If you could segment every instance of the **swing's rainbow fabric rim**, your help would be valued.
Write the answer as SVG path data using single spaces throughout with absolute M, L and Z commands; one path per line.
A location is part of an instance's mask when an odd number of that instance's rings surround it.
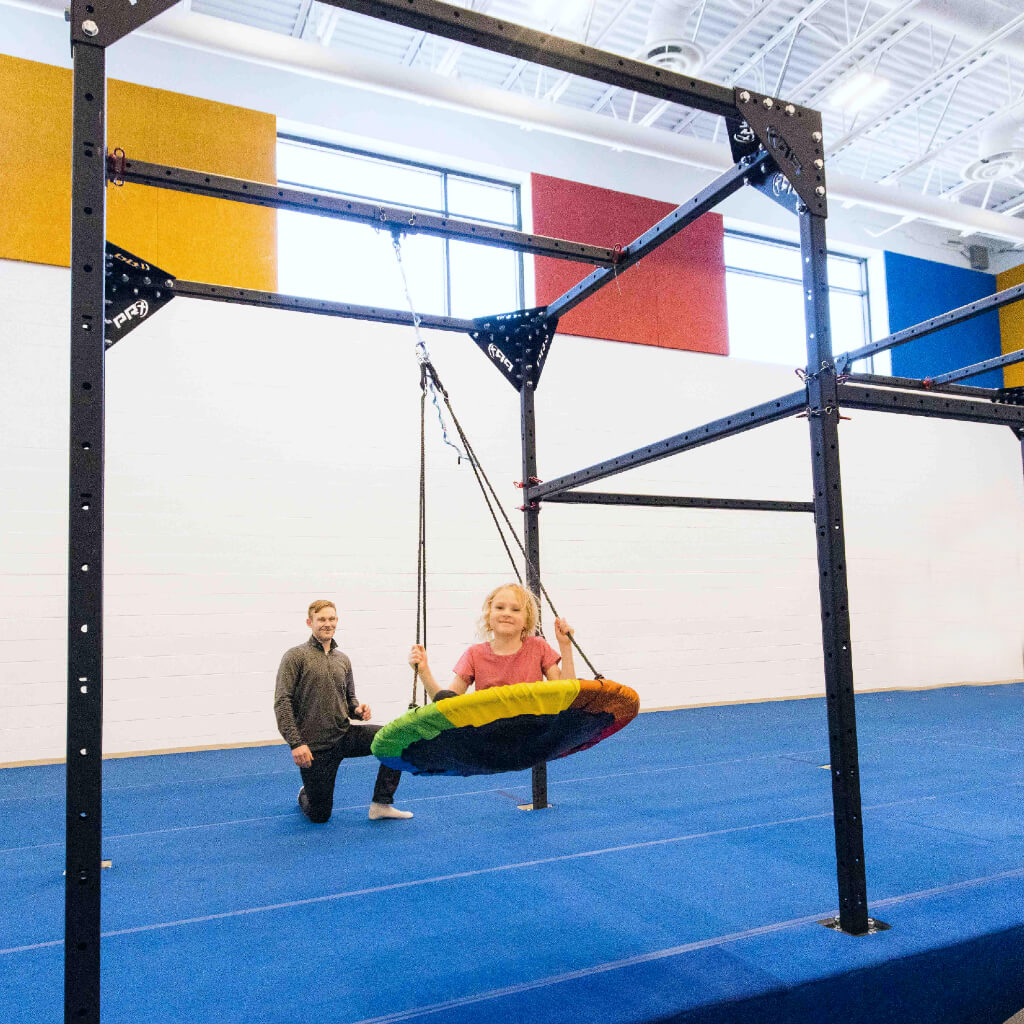
M 371 751 L 387 767 L 418 774 L 476 775 L 519 770 L 585 750 L 625 727 L 639 711 L 639 696 L 629 687 L 610 680 L 567 680 L 540 681 L 493 687 L 445 699 L 410 711 L 383 727 L 373 738 Z

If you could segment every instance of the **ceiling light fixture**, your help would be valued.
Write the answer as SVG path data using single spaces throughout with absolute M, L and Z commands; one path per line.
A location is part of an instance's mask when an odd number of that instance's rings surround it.
M 827 102 L 829 106 L 849 114 L 854 114 L 865 108 L 879 99 L 888 92 L 891 85 L 890 79 L 867 72 L 859 72 L 839 87 L 828 97 Z

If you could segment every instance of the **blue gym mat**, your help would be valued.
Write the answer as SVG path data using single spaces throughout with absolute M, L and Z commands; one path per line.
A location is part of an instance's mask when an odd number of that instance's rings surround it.
M 435 1024 L 639 1024 L 643 1022 L 859 1022 L 1000 1024 L 1024 1005 L 1024 683 L 860 695 L 858 709 L 869 911 L 892 929 L 859 938 L 819 925 L 837 912 L 835 861 L 824 701 L 812 699 L 650 713 L 594 749 L 549 765 L 549 810 L 528 813 L 530 773 L 464 779 L 404 777 L 395 802 L 416 813 L 411 821 L 369 822 L 366 816 L 376 761 L 347 761 L 339 772 L 334 815 L 328 825 L 311 826 L 295 806 L 299 777 L 282 745 L 106 761 L 103 898 L 103 1022 L 365 1024 L 411 1021 Z M 0 1019 L 6 1024 L 50 1024 L 62 1020 L 63 766 L 0 770 L 0 858 L 5 882 L 0 910 Z

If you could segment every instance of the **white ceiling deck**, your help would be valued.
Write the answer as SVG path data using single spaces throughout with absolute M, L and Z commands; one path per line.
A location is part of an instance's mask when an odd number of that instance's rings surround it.
M 891 189 L 894 197 L 937 199 L 1014 219 L 1018 238 L 1024 213 L 1024 7 L 1004 0 L 704 0 L 700 2 L 657 0 L 477 0 L 458 5 L 634 58 L 646 58 L 652 17 L 673 18 L 674 37 L 698 48 L 701 63 L 686 72 L 718 85 L 744 86 L 822 111 L 829 172 Z M 193 11 L 316 42 L 338 54 L 373 58 L 427 75 L 514 92 L 543 103 L 698 140 L 723 142 L 723 119 L 308 0 L 190 0 Z M 887 90 L 854 115 L 838 108 L 834 98 L 839 88 L 863 71 L 885 80 Z M 973 241 L 1021 247 L 984 231 Z

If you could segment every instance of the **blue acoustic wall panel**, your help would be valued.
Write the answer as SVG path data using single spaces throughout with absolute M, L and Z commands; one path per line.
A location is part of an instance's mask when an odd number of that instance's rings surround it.
M 896 332 L 994 293 L 997 289 L 994 275 L 894 253 L 885 252 L 885 267 L 889 309 L 890 331 Z M 892 352 L 892 375 L 921 379 L 937 375 L 1002 355 L 998 313 L 992 312 L 894 348 Z M 967 385 L 996 388 L 1003 386 L 1003 370 L 997 369 L 962 381 Z

